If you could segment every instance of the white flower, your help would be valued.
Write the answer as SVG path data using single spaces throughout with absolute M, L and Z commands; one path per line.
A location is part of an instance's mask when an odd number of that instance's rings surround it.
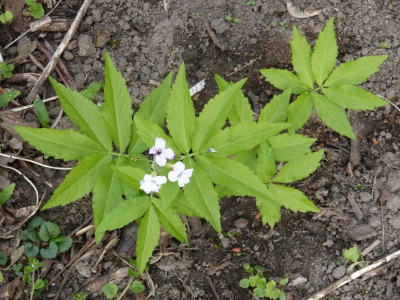
M 179 188 L 180 187 L 182 187 L 189 182 L 193 172 L 193 169 L 186 169 L 185 171 L 185 166 L 182 162 L 179 162 L 175 163 L 172 170 L 168 174 L 168 178 L 171 182 L 175 182 L 178 181 Z
M 146 174 L 143 179 L 143 180 L 140 181 L 140 189 L 145 190 L 143 191 L 147 194 L 149 194 L 152 192 L 159 192 L 160 187 L 161 189 L 162 184 L 166 183 L 167 180 L 165 176 L 156 176 L 154 177 L 149 174 Z
M 174 159 L 175 155 L 172 149 L 168 148 L 164 148 L 166 147 L 166 142 L 164 139 L 160 138 L 156 138 L 155 141 L 155 146 L 151 147 L 149 151 L 150 154 L 154 154 L 157 165 L 161 166 L 161 167 L 166 165 L 167 161 L 167 159 L 169 160 Z

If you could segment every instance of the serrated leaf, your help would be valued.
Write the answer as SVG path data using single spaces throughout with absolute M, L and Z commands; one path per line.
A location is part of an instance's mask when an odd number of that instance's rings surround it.
M 54 242 L 57 246 L 58 250 L 56 251 L 60 253 L 67 251 L 70 248 L 72 244 L 72 240 L 70 237 L 66 236 L 59 236 L 51 239 L 51 242 Z
M 315 206 L 313 202 L 306 197 L 302 192 L 296 189 L 289 187 L 281 185 L 273 184 L 272 183 L 268 185 L 268 189 L 277 197 L 284 207 L 293 211 L 294 212 L 306 212 L 310 211 L 313 212 L 319 212 L 319 209 Z
M 113 171 L 114 172 L 115 172 L 122 181 L 132 186 L 137 189 L 141 188 L 140 187 L 140 181 L 143 180 L 143 179 L 146 174 L 144 170 L 127 166 L 110 166 Z
M 388 105 L 389 103 L 377 96 L 367 91 L 362 88 L 357 86 L 347 85 L 342 85 L 329 88 L 322 88 L 322 91 L 327 98 L 332 102 L 342 107 L 347 109 L 360 110 L 372 110 L 377 107 L 384 106 Z
M 181 242 L 188 245 L 189 243 L 187 239 L 186 232 L 186 228 L 182 221 L 182 220 L 175 210 L 165 206 L 162 201 L 156 198 L 152 198 L 152 202 L 156 211 L 159 221 L 166 231 Z
M 6 203 L 9 199 L 13 193 L 15 187 L 15 183 L 13 183 L 9 185 L 0 193 L 0 205 L 2 205 Z
M 117 293 L 118 289 L 118 286 L 116 284 L 112 283 L 109 283 L 105 285 L 102 287 L 103 294 L 104 293 L 107 298 L 107 299 L 111 299 L 115 297 Z
M 313 105 L 311 97 L 309 93 L 304 93 L 297 97 L 297 98 L 294 102 L 290 103 L 288 109 L 288 122 L 291 125 L 288 130 L 291 134 L 302 127 L 307 121 L 310 117 L 313 109 Z
M 323 83 L 332 71 L 335 65 L 336 60 L 338 53 L 338 48 L 335 35 L 334 28 L 334 18 L 330 18 L 330 19 L 324 29 L 320 32 L 315 44 L 314 51 L 311 58 L 311 67 L 316 80 L 316 81 L 320 87 Z
M 150 198 L 147 196 L 139 196 L 141 197 L 132 198 L 128 199 L 117 206 L 110 212 L 104 216 L 102 221 L 97 227 L 97 232 L 101 233 L 102 232 L 114 230 L 122 227 L 134 221 L 143 216 L 144 213 L 148 210 L 150 203 Z
M 158 87 L 152 91 L 150 93 L 143 101 L 140 106 L 137 112 L 135 113 L 134 118 L 137 117 L 157 125 L 162 126 L 165 118 L 168 101 L 170 95 L 172 78 L 173 73 L 171 71 L 168 75 Z M 147 148 L 143 142 L 139 137 L 136 126 L 134 121 L 132 128 L 131 135 L 131 141 L 129 147 L 129 153 L 141 153 L 147 149 Z
M 107 127 L 103 119 L 102 114 L 96 105 L 85 98 L 84 96 L 77 92 L 67 88 L 50 77 L 50 81 L 58 96 L 63 108 L 72 121 L 76 124 L 80 132 L 84 134 L 103 147 L 107 151 L 112 152 L 112 141 L 107 129 Z
M 137 239 L 137 245 L 136 249 L 137 257 L 137 264 L 138 272 L 142 273 L 148 261 L 152 254 L 155 247 L 157 246 L 160 234 L 160 225 L 155 209 L 151 204 L 145 215 L 141 220 L 138 232 Z
M 29 230 L 33 230 L 39 227 L 45 222 L 43 218 L 39 216 L 38 216 L 34 218 L 29 222 L 27 229 Z
M 89 193 L 93 188 L 95 182 L 102 168 L 106 166 L 111 161 L 112 157 L 111 155 L 99 154 L 94 154 L 83 159 L 77 166 L 73 168 L 54 192 L 50 200 L 46 203 L 42 209 L 46 209 L 57 206 L 63 206 L 75 201 Z
M 80 92 L 84 97 L 91 101 L 95 98 L 96 94 L 97 93 L 101 90 L 100 89 L 104 87 L 104 82 L 91 82 L 88 87 L 84 90 Z
M 335 131 L 352 139 L 356 139 L 355 135 L 349 122 L 346 114 L 344 110 L 336 104 L 332 103 L 329 99 L 322 95 L 314 92 L 311 95 L 314 106 L 316 111 L 318 115 L 325 124 L 329 127 Z
M 134 293 L 139 293 L 144 291 L 145 290 L 145 286 L 140 281 L 136 280 L 134 280 L 130 288 L 130 290 Z
M 27 241 L 29 240 L 38 243 L 40 243 L 40 240 L 37 232 L 33 229 L 28 229 L 21 231 L 20 237 L 22 241 Z
M 14 90 L 0 95 L 0 108 L 1 108 L 7 105 L 7 104 L 18 96 L 20 95 L 20 91 Z M 0 79 L 1 77 L 1 72 L 0 74 Z
M 172 203 L 172 208 L 173 208 L 178 211 L 178 212 L 187 216 L 195 216 L 200 218 L 202 217 L 199 212 L 192 207 L 191 203 L 188 202 L 184 195 L 184 194 L 183 190 L 180 190 Z
M 282 162 L 288 161 L 302 156 L 311 151 L 310 147 L 317 139 L 306 137 L 302 135 L 296 134 L 291 134 L 285 133 L 269 138 L 268 142 L 274 154 L 275 160 Z
M 274 155 L 272 149 L 268 144 L 267 142 L 262 142 L 256 152 L 257 156 L 256 173 L 261 180 L 265 183 L 269 181 L 269 180 L 276 172 L 276 163 L 274 157 Z
M 379 70 L 379 66 L 388 58 L 388 55 L 382 55 L 378 56 L 367 56 L 361 57 L 353 61 L 343 63 L 336 68 L 328 78 L 324 84 L 325 87 L 331 87 L 343 85 L 357 85 L 362 83 L 368 79 L 371 75 L 375 73 Z
M 221 233 L 220 214 L 219 198 L 209 178 L 202 168 L 200 168 L 192 159 L 185 159 L 184 162 L 186 167 L 195 169 L 194 170 L 189 182 L 184 188 L 185 201 L 190 208 L 196 212 L 195 216 L 197 216 L 206 219 L 218 233 Z
M 322 157 L 324 153 L 324 150 L 320 150 L 320 151 L 307 154 L 304 156 L 293 160 L 286 163 L 276 176 L 273 178 L 272 182 L 283 183 L 289 183 L 297 181 L 303 179 L 307 177 L 311 174 L 319 167 Z
M 31 243 L 26 243 L 24 249 L 24 251 L 28 258 L 29 257 L 34 257 L 38 255 L 39 254 L 39 250 L 38 246 L 34 245 Z
M 132 116 L 133 112 L 132 107 L 132 100 L 128 91 L 125 80 L 120 72 L 114 66 L 110 57 L 106 51 L 105 53 L 105 68 L 104 107 L 103 116 L 108 129 L 114 143 L 121 153 L 124 153 L 129 143 L 131 134 Z
M 276 95 L 271 100 L 261 111 L 258 120 L 258 122 L 280 123 L 285 121 L 287 117 L 288 112 L 288 108 L 291 94 L 291 88 L 285 90 L 282 94 Z
M 38 290 L 43 288 L 45 284 L 44 283 L 43 279 L 39 279 L 35 282 L 34 286 L 34 290 Z
M 43 258 L 48 259 L 52 259 L 56 257 L 57 253 L 57 248 L 58 250 L 56 243 L 52 242 L 50 242 L 48 247 L 40 249 L 40 254 Z
M 275 198 L 274 197 L 270 192 L 269 194 L 270 198 L 261 197 L 257 197 L 256 199 L 256 203 L 259 210 L 261 214 L 263 224 L 268 224 L 272 229 L 275 225 L 275 224 L 279 222 L 281 214 L 280 213 L 281 205 L 280 205 L 276 203 L 277 202 L 270 200 Z
M 270 82 L 273 86 L 283 91 L 284 91 L 290 88 L 293 94 L 300 94 L 306 91 L 307 87 L 301 82 L 298 76 L 291 72 L 286 70 L 271 68 L 269 69 L 264 69 L 260 70 L 261 74 L 266 78 L 266 81 Z
M 312 89 L 315 81 L 313 73 L 311 69 L 311 47 L 308 43 L 306 38 L 300 33 L 296 26 L 293 26 L 293 38 L 291 42 L 292 57 L 292 61 L 293 67 L 297 74 L 299 78 L 308 88 Z
M 26 141 L 40 151 L 46 156 L 52 156 L 57 159 L 72 160 L 81 160 L 86 157 L 98 153 L 107 153 L 104 148 L 83 134 L 72 130 L 59 130 L 43 128 L 34 128 L 18 126 L 14 128 L 21 136 Z
M 174 200 L 178 194 L 180 190 L 180 189 L 176 182 L 172 182 L 168 180 L 165 184 L 162 185 L 159 191 L 159 195 L 165 207 L 169 208 Z M 164 167 L 161 171 L 161 175 L 165 176 L 167 177 L 170 170 L 171 169 L 165 168 Z
M 358 251 L 357 246 L 355 246 L 345 250 L 343 254 L 343 257 L 347 260 L 349 260 L 353 262 L 354 263 L 358 262 L 360 256 Z
M 246 79 L 244 79 L 231 86 L 221 93 L 216 96 L 207 103 L 197 119 L 195 129 L 193 140 L 192 147 L 194 151 L 198 151 L 203 150 L 203 146 L 212 135 L 225 124 L 228 114 L 232 106 L 233 102 L 232 100 L 234 95 L 239 91 L 246 81 Z
M 39 236 L 41 240 L 45 242 L 49 241 L 49 239 L 57 237 L 61 232 L 61 230 L 59 226 L 56 223 L 48 221 L 42 224 L 39 231 Z
M 167 115 L 167 125 L 169 132 L 172 137 L 175 144 L 182 153 L 188 154 L 191 147 L 193 135 L 195 127 L 195 112 L 193 103 L 191 99 L 188 85 L 186 81 L 186 73 L 184 63 L 182 63 L 173 86 L 168 102 Z

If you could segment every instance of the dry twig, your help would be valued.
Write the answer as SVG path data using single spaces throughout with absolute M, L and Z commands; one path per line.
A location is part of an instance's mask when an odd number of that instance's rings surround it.
M 209 23 L 206 23 L 205 25 L 207 33 L 209 34 L 210 38 L 215 45 L 223 51 L 225 50 L 225 48 L 216 35 L 211 27 Z

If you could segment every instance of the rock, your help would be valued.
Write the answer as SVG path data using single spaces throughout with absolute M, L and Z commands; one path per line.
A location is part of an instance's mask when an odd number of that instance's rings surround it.
M 11 184 L 10 180 L 4 176 L 2 175 L 0 175 L 0 189 L 3 190 L 8 186 Z
M 399 181 L 400 175 L 400 171 L 398 170 L 394 170 L 396 171 L 391 171 L 388 175 L 386 186 L 387 190 L 392 193 L 397 191 L 400 187 L 400 179 Z
M 368 202 L 373 199 L 373 197 L 371 193 L 365 192 L 361 192 L 359 195 L 361 203 L 362 202 Z
M 102 10 L 98 9 L 94 9 L 92 12 L 93 20 L 95 22 L 101 22 L 102 20 L 102 14 L 103 14 Z
M 332 275 L 334 279 L 339 279 L 343 277 L 346 273 L 346 269 L 345 266 L 340 266 L 336 268 L 332 271 Z
M 89 35 L 83 34 L 79 36 L 78 42 L 79 52 L 79 56 L 88 56 L 93 55 L 96 53 L 96 49 L 93 43 L 92 39 Z
M 360 224 L 362 225 L 357 225 L 351 228 L 347 231 L 348 236 L 355 241 L 361 241 L 367 239 L 376 235 L 377 234 L 376 232 L 370 225 L 366 224 Z
M 179 259 L 176 258 L 171 255 L 167 256 L 165 256 L 157 263 L 156 264 L 157 268 L 167 272 L 182 269 L 180 270 L 189 268 L 190 261 L 188 261 L 184 262 L 183 260 Z
M 229 246 L 229 239 L 224 237 L 222 238 L 221 239 L 221 244 L 223 248 L 228 248 Z
M 213 19 L 211 22 L 211 27 L 215 30 L 217 34 L 221 34 L 228 30 L 229 28 L 228 22 L 223 18 L 216 18 L 218 19 Z
M 389 223 L 394 229 L 399 230 L 400 228 L 400 216 L 396 216 L 392 217 L 389 221 Z
M 69 61 L 73 59 L 74 57 L 72 53 L 70 51 L 66 50 L 63 55 L 63 58 L 67 61 Z
M 386 207 L 394 212 L 397 212 L 400 208 L 400 196 L 397 195 L 395 196 L 390 197 L 386 204 Z
M 239 228 L 243 229 L 243 228 L 247 227 L 248 223 L 248 220 L 244 218 L 240 218 L 236 220 L 235 219 L 234 225 Z
M 13 137 L 9 142 L 9 146 L 13 149 L 18 150 L 22 149 L 23 145 L 23 141 L 17 138 Z
M 333 246 L 334 242 L 332 240 L 328 240 L 322 244 L 324 246 L 329 248 Z

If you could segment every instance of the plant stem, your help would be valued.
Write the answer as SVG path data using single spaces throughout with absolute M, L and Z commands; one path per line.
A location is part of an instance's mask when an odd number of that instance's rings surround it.
M 125 295 L 129 288 L 133 280 L 133 278 L 130 278 L 130 279 L 126 287 L 122 292 L 118 298 L 115 300 L 121 300 L 124 295 Z
M 33 160 L 23 158 L 19 157 L 9 154 L 0 153 L 0 157 L 1 156 L 14 159 L 25 161 L 35 164 L 36 164 L 43 167 L 51 169 L 60 170 L 70 170 L 73 168 L 60 167 L 56 167 L 50 166 L 43 164 L 40 163 Z
M 34 283 L 35 279 L 35 269 L 32 274 L 32 287 L 31 291 L 30 300 L 33 300 L 34 292 L 34 287 L 35 281 Z

